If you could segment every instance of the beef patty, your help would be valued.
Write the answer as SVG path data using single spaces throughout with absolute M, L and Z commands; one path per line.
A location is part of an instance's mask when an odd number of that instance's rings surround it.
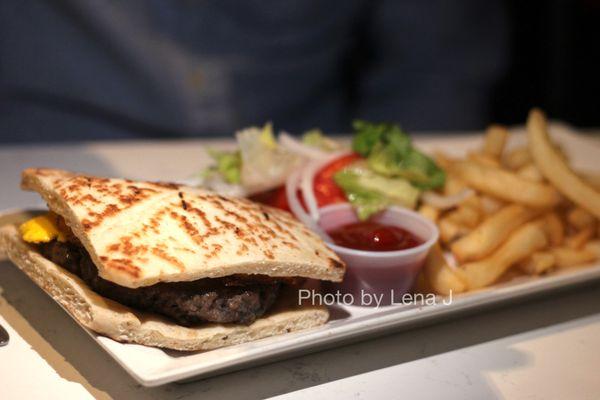
M 40 245 L 40 252 L 48 259 L 80 277 L 93 291 L 105 297 L 131 307 L 164 315 L 185 326 L 189 326 L 204 322 L 234 323 L 249 324 L 262 315 L 272 306 L 279 292 L 281 283 L 268 277 L 256 278 L 240 277 L 211 279 L 207 278 L 189 282 L 160 283 L 153 285 L 134 289 L 121 286 L 100 277 L 97 268 L 84 247 L 74 243 L 54 241 Z

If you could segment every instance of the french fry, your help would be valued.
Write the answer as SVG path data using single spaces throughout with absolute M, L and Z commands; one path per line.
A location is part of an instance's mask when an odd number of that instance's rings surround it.
M 527 125 L 530 152 L 537 166 L 546 179 L 552 183 L 561 193 L 572 201 L 600 219 L 600 193 L 573 172 L 563 158 L 550 141 L 547 129 L 545 116 L 540 110 L 534 109 L 529 114 Z
M 467 188 L 467 186 L 464 182 L 457 178 L 453 176 L 447 176 L 444 188 L 444 194 L 447 196 L 451 196 L 463 191 L 463 190 Z
M 489 167 L 469 161 L 458 161 L 452 165 L 452 172 L 467 184 L 475 189 L 507 201 L 521 204 L 533 207 L 545 208 L 549 208 L 556 205 L 560 202 L 561 198 L 560 194 L 550 185 L 534 182 L 524 179 L 509 171 L 498 168 Z
M 472 161 L 480 164 L 485 166 L 496 167 L 500 167 L 500 162 L 492 156 L 488 154 L 475 152 L 472 152 L 468 154 L 467 158 Z
M 577 175 L 581 176 L 585 182 L 586 182 L 591 186 L 598 191 L 600 191 L 600 174 L 596 172 L 582 171 L 576 171 Z
M 596 218 L 590 213 L 579 207 L 576 207 L 567 213 L 567 221 L 570 225 L 579 230 L 589 228 L 593 228 L 596 222 Z
M 543 227 L 547 235 L 552 246 L 562 246 L 565 235 L 565 228 L 563 223 L 561 219 L 556 212 L 552 212 L 544 215 Z
M 500 276 L 516 263 L 526 258 L 532 253 L 545 247 L 548 242 L 545 234 L 541 227 L 537 223 L 531 222 L 522 226 L 516 231 L 491 255 L 484 259 L 466 264 L 462 266 L 466 277 L 469 289 L 475 289 L 484 287 L 494 283 Z
M 473 207 L 465 205 L 460 205 L 457 209 L 452 211 L 447 214 L 446 218 L 454 222 L 458 225 L 465 226 L 469 228 L 475 228 L 479 224 L 481 215 L 477 209 Z
M 508 152 L 504 158 L 503 162 L 506 167 L 513 170 L 516 170 L 532 162 L 531 156 L 527 147 L 520 147 L 512 150 Z
M 597 259 L 600 259 L 600 240 L 592 240 L 587 243 L 585 247 L 586 250 L 590 251 L 595 254 Z
M 598 255 L 592 249 L 587 247 L 579 250 L 567 247 L 558 247 L 551 250 L 555 257 L 556 263 L 557 268 L 561 269 L 574 267 L 590 263 L 597 259 Z
M 553 147 L 557 155 L 564 163 L 568 163 L 569 162 L 569 158 L 563 146 L 559 144 L 555 143 L 552 143 Z
M 595 232 L 594 227 L 588 227 L 565 239 L 565 243 L 566 247 L 578 250 L 578 249 L 582 249 L 593 236 Z
M 540 213 L 536 210 L 527 208 L 516 204 L 512 204 L 505 207 L 501 210 L 488 218 L 480 225 L 467 235 L 454 242 L 451 246 L 451 251 L 459 262 L 463 262 L 480 259 L 489 255 L 503 243 L 517 228 L 535 217 Z
M 555 257 L 552 252 L 546 251 L 539 251 L 534 253 L 518 265 L 521 270 L 529 275 L 539 275 L 547 271 L 556 265 L 556 261 Z
M 506 203 L 498 199 L 488 195 L 478 197 L 480 198 L 480 208 L 483 213 L 487 215 L 495 213 L 504 207 Z
M 463 200 L 460 204 L 460 206 L 464 206 L 473 208 L 481 213 L 484 211 L 482 211 L 481 198 L 477 194 L 473 194 L 475 195 L 470 196 Z
M 530 181 L 537 182 L 543 182 L 544 178 L 538 168 L 533 164 L 528 164 L 517 170 L 517 175 L 521 177 Z
M 508 136 L 508 132 L 506 128 L 502 126 L 496 125 L 490 125 L 487 129 L 485 135 L 484 144 L 482 149 L 483 153 L 495 159 L 499 159 L 503 152 L 506 141 Z
M 448 244 L 461 237 L 469 233 L 469 230 L 465 227 L 445 217 L 439 220 L 438 225 L 440 233 L 440 238 L 443 243 Z
M 448 295 L 451 293 L 457 293 L 464 292 L 467 287 L 465 279 L 462 275 L 460 270 L 451 268 L 446 262 L 439 244 L 433 246 L 428 255 L 423 269 L 424 275 L 427 281 L 428 285 L 432 288 L 434 292 L 443 295 Z
M 419 211 L 437 220 L 442 248 L 437 249 L 438 255 L 432 255 L 432 263 L 441 271 L 449 270 L 448 275 L 466 284 L 465 290 L 473 290 L 524 275 L 541 275 L 552 271 L 586 264 L 600 259 L 600 173 L 587 171 L 577 174 L 571 169 L 564 148 L 550 142 L 543 113 L 535 109 L 530 112 L 527 123 L 528 145 L 519 147 L 507 148 L 508 133 L 504 127 L 490 126 L 486 131 L 484 142 L 479 151 L 471 151 L 461 158 L 442 155 L 441 160 L 448 176 L 443 194 L 451 197 L 467 190 L 474 194 L 469 197 L 454 200 L 451 207 L 439 207 L 437 214 L 423 206 Z M 446 265 L 442 252 L 449 249 L 460 268 L 454 269 Z M 434 289 L 429 276 L 425 275 L 426 284 L 431 291 L 440 292 L 439 286 Z
M 422 204 L 419 208 L 418 211 L 421 215 L 430 220 L 434 222 L 436 222 L 438 219 L 440 215 L 440 210 L 431 206 L 426 204 Z
M 515 279 L 522 277 L 527 274 L 519 268 L 509 268 L 505 273 L 501 275 L 495 283 L 499 283 L 508 282 Z
M 442 151 L 436 151 L 434 155 L 435 162 L 442 168 L 447 171 L 451 166 L 451 165 L 455 160 Z

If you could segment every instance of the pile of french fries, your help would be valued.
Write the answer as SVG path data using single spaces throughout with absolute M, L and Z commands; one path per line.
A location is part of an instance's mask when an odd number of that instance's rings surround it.
M 440 153 L 436 155 L 437 161 L 448 173 L 443 195 L 451 196 L 460 193 L 470 193 L 458 205 L 449 209 L 438 209 L 425 204 L 420 207 L 419 212 L 437 223 L 440 231 L 440 240 L 430 253 L 418 281 L 418 290 L 446 295 L 479 289 L 522 275 L 542 275 L 558 270 L 592 264 L 600 258 L 600 193 L 597 180 L 575 173 L 570 167 L 566 156 L 561 149 L 550 141 L 544 114 L 535 108 L 530 113 L 527 123 L 528 145 L 508 150 L 506 145 L 510 138 L 509 132 L 503 127 L 495 125 L 488 127 L 482 147 L 459 160 Z

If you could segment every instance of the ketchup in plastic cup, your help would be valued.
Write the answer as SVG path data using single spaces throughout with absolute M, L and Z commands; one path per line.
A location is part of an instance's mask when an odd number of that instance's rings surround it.
M 372 221 L 384 225 L 398 227 L 409 232 L 418 239 L 418 245 L 403 250 L 381 251 L 373 251 L 359 250 L 340 246 L 328 241 L 327 245 L 338 254 L 347 265 L 346 274 L 342 283 L 329 284 L 327 289 L 331 292 L 339 292 L 343 294 L 352 294 L 353 305 L 375 306 L 374 296 L 381 300 L 380 305 L 397 304 L 401 302 L 402 296 L 410 290 L 421 268 L 430 249 L 438 240 L 439 233 L 435 224 L 413 211 L 397 207 L 391 207 L 372 218 Z M 331 232 L 349 224 L 358 222 L 356 215 L 350 204 L 346 203 L 328 205 L 320 209 L 320 216 L 319 225 L 326 232 Z

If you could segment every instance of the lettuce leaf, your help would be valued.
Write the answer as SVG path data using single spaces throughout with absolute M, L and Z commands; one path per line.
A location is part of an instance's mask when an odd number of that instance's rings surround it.
M 234 184 L 239 184 L 241 181 L 241 171 L 242 163 L 240 151 L 231 152 L 208 149 L 208 153 L 215 161 L 216 165 L 209 169 L 209 173 L 214 172 L 220 174 L 227 183 Z
M 315 128 L 305 132 L 302 136 L 302 143 L 309 146 L 325 151 L 330 152 L 337 150 L 341 148 L 340 144 L 333 140 L 325 136 L 322 130 Z
M 355 132 L 353 140 L 353 150 L 367 158 L 369 167 L 375 172 L 388 177 L 398 177 L 406 179 L 420 189 L 433 189 L 443 186 L 445 179 L 445 172 L 437 166 L 432 159 L 413 147 L 410 137 L 400 129 L 398 125 L 383 123 L 376 124 L 360 120 L 353 122 Z
M 392 205 L 398 205 L 404 207 L 415 208 L 420 192 L 420 191 L 403 178 L 391 178 L 379 175 L 371 170 L 363 163 L 356 163 L 338 172 L 334 175 L 334 179 L 337 185 L 341 187 L 344 191 L 349 201 L 353 206 L 359 219 L 364 220 Z
M 269 123 L 262 127 L 250 127 L 237 132 L 236 136 L 241 156 L 241 184 L 251 193 L 267 190 L 282 185 L 290 174 L 297 166 L 299 161 L 298 157 L 281 146 L 278 145 L 274 135 L 272 125 Z

